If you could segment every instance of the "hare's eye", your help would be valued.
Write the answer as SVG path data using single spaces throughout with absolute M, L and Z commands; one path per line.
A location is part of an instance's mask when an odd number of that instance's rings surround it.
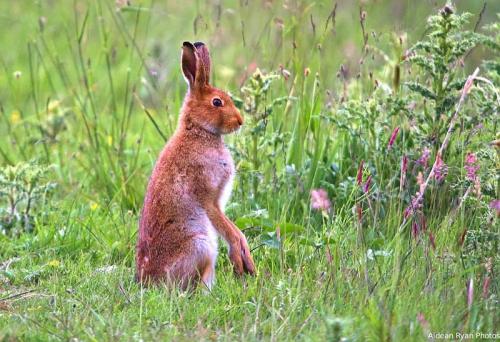
M 212 102 L 213 106 L 217 107 L 221 107 L 223 106 L 223 102 L 220 98 L 216 97 L 212 99 Z

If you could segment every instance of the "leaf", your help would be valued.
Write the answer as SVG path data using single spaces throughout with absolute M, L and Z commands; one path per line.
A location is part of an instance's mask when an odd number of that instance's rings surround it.
M 238 109 L 243 109 L 243 107 L 244 103 L 242 99 L 233 94 L 230 94 L 230 96 L 233 102 Z
M 434 61 L 430 58 L 424 56 L 418 55 L 414 56 L 412 56 L 409 60 L 410 62 L 415 64 L 419 66 L 430 73 L 433 76 L 435 76 L 435 70 Z
M 418 93 L 424 97 L 429 99 L 436 100 L 436 96 L 431 90 L 416 82 L 405 82 L 404 85 L 405 86 L 409 88 L 411 90 Z
M 298 242 L 300 245 L 309 246 L 316 248 L 322 247 L 325 243 L 326 242 L 314 240 L 309 238 L 302 237 Z
M 280 223 L 276 226 L 279 226 L 282 233 L 288 234 L 289 233 L 295 233 L 302 232 L 304 229 L 305 228 L 301 225 L 288 222 L 283 222 L 285 223 Z
M 263 236 L 262 242 L 264 245 L 274 249 L 279 249 L 281 245 L 281 243 L 277 236 L 275 232 L 266 232 Z
M 297 233 L 303 231 L 304 227 L 301 225 L 289 222 L 279 222 L 273 221 L 267 218 L 259 217 L 250 217 L 240 217 L 236 219 L 234 223 L 241 229 L 246 229 L 254 227 L 258 227 L 267 232 L 275 232 L 277 226 L 279 227 L 282 234 Z
M 456 80 L 452 82 L 448 85 L 447 89 L 452 90 L 461 90 L 463 87 L 467 79 L 468 78 L 462 78 L 458 80 Z
M 384 239 L 380 238 L 376 238 L 369 242 L 372 249 L 380 249 L 384 244 Z
M 259 227 L 267 231 L 272 231 L 276 228 L 272 220 L 266 218 L 252 217 L 240 217 L 236 219 L 234 223 L 241 229 L 245 229 L 253 227 Z

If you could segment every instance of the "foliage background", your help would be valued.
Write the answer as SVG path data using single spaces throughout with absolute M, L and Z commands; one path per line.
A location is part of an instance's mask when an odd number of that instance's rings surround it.
M 422 340 L 431 332 L 494 333 L 499 325 L 498 288 L 498 215 L 490 205 L 498 196 L 498 150 L 490 143 L 497 139 L 498 109 L 498 27 L 486 30 L 484 25 L 498 25 L 499 3 L 466 0 L 454 2 L 456 13 L 471 12 L 471 17 L 457 32 L 478 31 L 492 40 L 462 54 L 461 63 L 446 64 L 445 79 L 461 80 L 446 111 L 432 116 L 433 100 L 406 82 L 415 82 L 430 89 L 440 81 L 404 56 L 415 43 L 428 40 L 434 31 L 426 26 L 427 16 L 440 13 L 443 1 L 149 1 L 45 1 L 0 2 L 0 55 L 0 159 L 2 167 L 2 233 L 0 237 L 0 339 L 77 339 L 90 340 L 175 338 L 180 339 L 243 339 Z M 248 120 L 241 133 L 226 138 L 237 163 L 238 176 L 227 213 L 247 234 L 260 273 L 253 279 L 234 279 L 223 248 L 218 263 L 217 286 L 210 295 L 177 293 L 163 288 L 144 290 L 132 281 L 137 219 L 148 177 L 165 140 L 172 134 L 186 87 L 179 69 L 180 46 L 183 40 L 204 40 L 212 51 L 214 85 L 232 92 Z M 477 67 L 492 84 L 475 84 L 444 157 L 448 174 L 443 182 L 433 181 L 415 218 L 405 225 L 404 211 L 418 190 L 417 172 L 430 172 L 417 163 L 426 147 L 433 163 L 466 77 Z M 332 208 L 315 211 L 311 206 L 311 189 L 324 188 Z M 464 168 L 467 152 L 477 156 L 479 184 L 474 185 Z M 401 162 L 408 158 L 407 182 L 401 182 Z M 10 212 L 9 199 L 19 198 L 18 210 Z M 391 144 L 387 143 L 396 127 L 400 129 Z M 430 54 L 434 62 L 440 54 Z

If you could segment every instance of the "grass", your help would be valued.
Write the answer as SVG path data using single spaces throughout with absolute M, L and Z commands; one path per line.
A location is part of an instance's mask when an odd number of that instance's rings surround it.
M 284 340 L 421 341 L 435 333 L 499 334 L 498 275 L 500 236 L 497 211 L 491 207 L 499 197 L 498 166 L 498 98 L 498 27 L 487 29 L 483 25 L 498 25 L 499 4 L 492 2 L 457 1 L 452 20 L 440 26 L 426 26 L 426 17 L 445 18 L 441 2 L 365 1 L 361 7 L 348 1 L 297 1 L 282 3 L 232 1 L 179 4 L 174 2 L 134 1 L 118 10 L 113 1 L 0 3 L 1 45 L 5 47 L 0 62 L 0 340 Z M 179 67 L 180 45 L 183 40 L 203 40 L 212 51 L 214 85 L 229 90 L 247 118 L 243 131 L 226 139 L 237 165 L 238 173 L 227 213 L 247 235 L 258 272 L 256 277 L 235 278 L 224 246 L 220 247 L 215 288 L 210 292 L 183 293 L 161 287 L 144 289 L 133 280 L 137 223 L 146 184 L 160 149 L 174 130 L 185 90 Z M 480 72 L 457 115 L 457 122 L 441 155 L 447 167 L 436 167 L 445 179 L 430 178 L 422 206 L 415 204 L 409 216 L 405 214 L 420 187 L 418 177 L 428 177 L 457 105 L 466 78 L 479 66 Z M 324 189 L 330 205 L 316 211 L 311 205 L 312 189 Z M 419 42 L 429 43 L 431 54 L 411 47 Z M 421 162 L 425 147 L 431 155 L 425 165 Z M 479 167 L 472 177 L 464 167 Z M 473 13 L 464 23 L 461 12 Z M 456 48 L 471 45 L 463 52 Z

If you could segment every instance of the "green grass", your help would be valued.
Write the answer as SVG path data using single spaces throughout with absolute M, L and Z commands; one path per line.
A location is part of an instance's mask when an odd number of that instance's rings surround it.
M 331 261 L 323 248 L 311 249 L 288 239 L 281 250 L 258 248 L 254 253 L 259 272 L 256 278 L 236 279 L 232 273 L 223 251 L 219 260 L 216 285 L 210 294 L 197 293 L 187 294 L 160 288 L 142 290 L 133 280 L 132 258 L 135 221 L 131 215 L 81 211 L 60 219 L 50 220 L 46 231 L 38 233 L 37 239 L 26 238 L 18 240 L 14 251 L 7 250 L 7 254 L 16 254 L 15 250 L 22 250 L 21 259 L 12 261 L 10 268 L 15 286 L 5 289 L 4 296 L 30 292 L 3 302 L 2 329 L 4 334 L 24 339 L 68 339 L 75 337 L 86 340 L 155 338 L 202 339 L 274 339 L 287 340 L 301 338 L 321 339 L 337 335 L 362 340 L 368 339 L 421 340 L 423 333 L 416 320 L 417 313 L 423 312 L 434 331 L 472 331 L 467 325 L 466 295 L 461 268 L 450 260 L 431 259 L 431 265 L 426 265 L 424 252 L 416 251 L 409 259 L 397 289 L 391 289 L 392 261 L 383 257 L 367 260 L 350 225 L 338 221 L 324 229 L 333 237 L 331 247 Z M 494 310 L 481 318 L 480 326 L 487 330 L 495 326 Z M 380 284 L 366 283 L 364 268 L 369 266 L 371 281 Z M 445 236 L 438 236 L 436 244 L 446 246 Z M 118 240 L 129 241 L 116 247 Z M 102 270 L 109 265 L 115 265 L 112 269 Z M 307 226 L 308 232 L 316 228 Z
M 212 2 L 136 1 L 117 12 L 114 1 L 77 1 L 1 2 L 0 70 L 0 340 L 246 340 L 425 341 L 431 333 L 499 333 L 500 319 L 498 267 L 500 259 L 498 215 L 489 203 L 499 198 L 499 152 L 490 142 L 498 138 L 498 27 L 489 32 L 483 25 L 498 24 L 499 3 L 489 0 L 482 15 L 483 2 L 456 1 L 456 12 L 474 14 L 453 39 L 435 44 L 427 62 L 438 66 L 436 74 L 402 57 L 418 41 L 428 42 L 427 16 L 438 13 L 444 2 L 388 1 L 363 1 L 366 18 L 360 22 L 360 6 L 350 1 L 300 1 L 279 2 L 243 1 Z M 247 121 L 241 132 L 226 138 L 239 171 L 226 213 L 246 233 L 257 268 L 257 277 L 234 277 L 225 246 L 221 243 L 213 291 L 184 293 L 160 287 L 143 289 L 134 280 L 134 257 L 138 218 L 146 185 L 158 153 L 174 130 L 186 87 L 180 71 L 180 47 L 183 40 L 204 40 L 212 52 L 214 85 L 232 92 Z M 430 170 L 416 163 L 426 146 L 431 150 L 431 166 L 458 102 L 464 80 L 478 66 L 480 75 L 458 115 L 458 120 L 443 157 L 449 171 L 443 182 L 431 181 L 425 194 L 423 208 L 406 220 L 403 213 L 418 190 L 417 175 L 427 176 Z M 9 166 L 34 160 L 47 170 L 29 214 L 9 222 L 9 196 L 17 196 L 38 168 L 32 165 L 8 178 Z M 451 63 L 453 52 L 439 53 L 463 37 L 459 33 L 474 29 L 476 22 L 482 45 L 461 54 L 465 65 Z M 311 208 L 310 190 L 325 188 L 332 203 L 331 211 L 319 212 Z M 470 151 L 477 155 L 479 186 L 466 179 L 465 158 Z M 400 184 L 403 158 L 409 158 L 405 184 Z M 395 126 L 401 128 L 392 147 L 387 144 Z M 48 180 L 57 186 L 46 195 L 43 188 Z M 456 88 L 446 88 L 450 79 L 458 81 Z M 21 198 L 19 213 L 26 208 L 26 198 Z M 362 189 L 370 175 L 372 180 L 366 192 Z

